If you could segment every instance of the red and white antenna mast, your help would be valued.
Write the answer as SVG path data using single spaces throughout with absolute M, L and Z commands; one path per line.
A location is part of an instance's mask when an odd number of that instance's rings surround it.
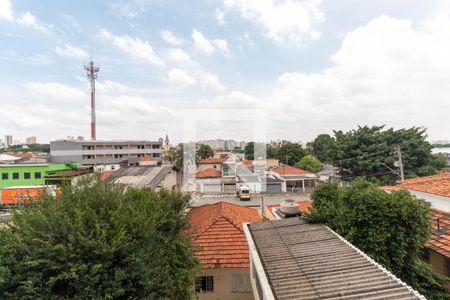
M 91 60 L 88 65 L 89 66 L 84 66 L 84 68 L 87 72 L 87 76 L 90 82 L 91 96 L 91 140 L 95 141 L 96 139 L 96 124 L 95 103 L 95 82 L 97 78 L 97 74 L 100 70 L 99 67 L 95 67 L 92 59 Z

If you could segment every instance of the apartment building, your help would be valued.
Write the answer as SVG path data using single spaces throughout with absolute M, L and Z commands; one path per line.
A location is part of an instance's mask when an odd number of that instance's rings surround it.
M 50 160 L 55 163 L 79 162 L 83 165 L 112 164 L 116 164 L 125 160 L 134 160 L 138 161 L 140 157 L 151 157 L 157 161 L 162 161 L 163 142 L 161 138 L 159 141 L 137 140 L 111 140 L 103 141 L 99 140 L 95 141 L 63 140 L 52 141 L 50 144 Z

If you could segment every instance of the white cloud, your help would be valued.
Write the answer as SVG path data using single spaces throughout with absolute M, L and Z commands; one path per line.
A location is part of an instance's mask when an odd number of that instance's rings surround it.
M 14 21 L 14 16 L 12 8 L 12 5 L 10 0 L 0 0 L 0 19 L 3 19 L 9 21 Z
M 262 109 L 266 108 L 263 100 L 241 91 L 232 91 L 232 92 L 214 97 L 212 100 L 200 100 L 199 103 L 201 106 L 215 108 L 258 108 Z
M 194 29 L 191 37 L 193 38 L 194 44 L 196 48 L 197 49 L 209 55 L 213 53 L 215 50 L 215 48 L 211 42 L 199 31 L 195 29 Z
M 14 22 L 21 25 L 33 28 L 33 29 L 44 32 L 48 32 L 49 31 L 48 27 L 41 22 L 32 14 L 28 11 L 22 14 L 20 17 L 16 16 L 13 10 L 11 0 L 0 0 L 0 20 L 2 19 L 7 21 Z
M 183 43 L 182 39 L 174 35 L 171 31 L 167 30 L 161 30 L 160 33 L 161 38 L 166 42 L 170 44 L 175 46 L 179 46 Z
M 138 58 L 145 60 L 150 63 L 156 65 L 164 65 L 164 61 L 160 57 L 156 55 L 151 45 L 146 41 L 144 41 L 137 37 L 131 37 L 126 35 L 122 36 L 117 36 L 112 34 L 103 28 L 100 32 L 100 35 L 104 38 L 110 41 L 119 49 L 133 57 Z
M 104 94 L 108 93 L 121 94 L 129 92 L 130 90 L 128 86 L 118 82 L 107 80 L 103 80 L 105 81 L 97 81 L 96 84 L 96 92 Z M 85 81 L 84 77 L 83 79 L 82 77 L 83 81 Z
M 215 15 L 216 19 L 218 25 L 222 26 L 225 25 L 225 21 L 224 19 L 225 15 L 224 11 L 219 8 L 218 7 L 215 11 Z
M 237 10 L 242 18 L 254 22 L 263 26 L 267 37 L 278 42 L 290 42 L 298 45 L 302 45 L 308 40 L 312 40 L 316 39 L 320 36 L 319 32 L 314 28 L 325 20 L 321 5 L 322 0 L 283 0 L 279 1 L 273 0 L 224 0 L 224 10 Z
M 177 88 L 182 88 L 188 86 L 193 85 L 197 82 L 196 81 L 192 76 L 188 75 L 185 71 L 178 69 L 173 69 L 168 72 L 167 78 L 167 82 L 171 85 Z
M 227 41 L 224 39 L 215 39 L 217 40 L 213 40 L 212 42 L 216 47 L 218 49 L 226 56 L 230 55 L 230 50 L 229 50 Z
M 193 38 L 195 48 L 209 55 L 213 54 L 217 49 L 221 51 L 224 56 L 228 56 L 230 53 L 227 41 L 224 39 L 220 39 L 210 40 L 205 37 L 201 32 L 195 29 L 194 29 L 191 37 Z
M 122 17 L 132 19 L 137 17 L 148 10 L 151 1 L 145 0 L 126 0 L 122 1 L 115 1 L 111 3 L 111 8 L 114 13 L 120 17 Z
M 174 63 L 186 65 L 192 65 L 196 64 L 196 62 L 192 60 L 190 56 L 186 52 L 179 48 L 171 48 L 173 49 L 168 49 L 165 56 L 167 60 L 168 60 Z
M 396 127 L 424 126 L 430 128 L 429 134 L 436 137 L 436 132 L 450 132 L 450 123 L 446 121 L 450 110 L 448 77 L 450 79 L 450 61 L 447 56 L 450 51 L 450 19 L 446 16 L 440 16 L 429 21 L 420 29 L 414 29 L 411 21 L 398 19 L 385 16 L 381 16 L 345 35 L 341 48 L 330 58 L 335 65 L 319 73 L 308 74 L 296 72 L 283 74 L 279 78 L 277 86 L 270 94 L 267 101 L 270 105 L 278 134 L 282 133 L 283 129 L 298 125 L 296 135 L 311 138 L 317 133 L 328 132 L 332 129 L 347 129 L 354 128 L 359 124 L 385 124 Z
M 64 45 L 56 47 L 55 52 L 59 55 L 65 57 L 84 59 L 89 57 L 89 54 L 83 49 L 79 47 L 70 45 L 68 44 L 64 44 Z
M 206 88 L 221 92 L 225 91 L 227 89 L 226 88 L 220 81 L 219 77 L 215 74 L 214 74 L 207 72 L 202 72 L 201 79 L 204 86 Z
M 56 101 L 63 100 L 75 100 L 80 101 L 86 98 L 86 94 L 82 91 L 76 88 L 70 87 L 66 85 L 56 82 L 26 82 L 25 86 L 27 90 L 32 96 L 36 96 L 48 100 Z

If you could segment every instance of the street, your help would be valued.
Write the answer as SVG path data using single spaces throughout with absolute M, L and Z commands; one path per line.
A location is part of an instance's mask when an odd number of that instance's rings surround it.
M 241 201 L 235 196 L 228 194 L 206 195 L 194 196 L 190 206 L 195 207 L 200 206 L 206 204 L 212 204 L 223 201 L 249 207 L 261 207 L 261 201 L 264 196 L 264 206 L 278 204 L 287 199 L 291 199 L 296 201 L 303 200 L 310 200 L 310 194 L 300 193 L 284 193 L 282 194 L 270 194 L 262 195 L 260 194 L 252 195 L 251 200 L 247 201 Z

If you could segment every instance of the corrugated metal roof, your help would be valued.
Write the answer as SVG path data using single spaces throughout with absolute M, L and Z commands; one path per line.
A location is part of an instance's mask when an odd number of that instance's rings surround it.
M 128 185 L 135 187 L 144 187 L 155 188 L 165 177 L 171 170 L 173 170 L 172 166 L 137 166 L 135 167 L 123 167 L 113 173 L 108 179 L 113 182 Z
M 419 294 L 331 230 L 327 227 L 320 224 L 309 224 L 298 218 L 286 219 L 249 224 L 249 228 L 274 295 L 276 299 L 426 299 Z

